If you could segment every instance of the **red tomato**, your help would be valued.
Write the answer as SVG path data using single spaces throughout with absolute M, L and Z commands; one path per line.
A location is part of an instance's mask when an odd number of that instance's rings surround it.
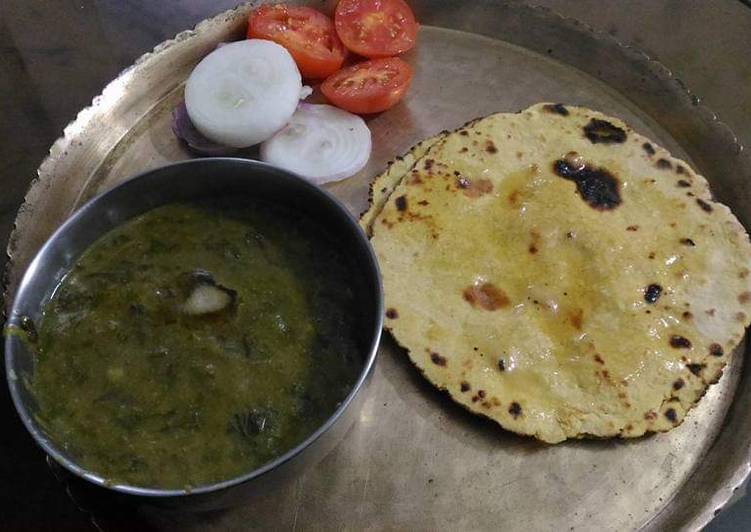
M 346 47 L 353 52 L 369 58 L 378 58 L 398 55 L 412 48 L 415 44 L 418 26 L 413 13 L 404 0 L 342 0 L 338 3 L 334 16 L 336 31 Z
M 308 78 L 322 79 L 334 73 L 341 67 L 346 55 L 346 50 L 337 36 L 334 26 L 330 18 L 310 7 L 289 7 L 282 4 L 261 6 L 250 13 L 248 25 L 247 37 L 274 41 L 287 49 L 295 61 L 303 77 Z
M 412 76 L 412 69 L 407 63 L 396 57 L 366 61 L 343 69 L 326 79 L 321 86 L 321 90 L 328 100 L 336 106 L 353 113 L 364 114 L 374 113 L 383 111 L 393 106 L 403 97 L 409 86 Z

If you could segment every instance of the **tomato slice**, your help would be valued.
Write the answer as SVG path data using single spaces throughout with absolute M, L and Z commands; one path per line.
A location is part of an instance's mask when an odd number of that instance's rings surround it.
M 295 6 L 278 5 L 264 5 L 252 11 L 249 16 L 247 37 L 274 41 L 287 49 L 295 61 L 303 77 L 317 79 L 328 77 L 340 68 L 346 56 L 347 52 L 337 35 L 333 23 L 329 17 L 309 7 Z
M 369 58 L 378 58 L 398 55 L 412 48 L 416 40 L 418 27 L 413 12 L 404 0 L 340 0 L 335 11 L 335 27 L 340 39 L 350 51 Z
M 325 80 L 321 86 L 321 90 L 328 100 L 336 106 L 353 113 L 362 114 L 381 112 L 395 105 L 404 95 L 410 84 L 412 76 L 412 69 L 407 63 L 398 58 L 377 59 L 363 62 L 341 70 Z

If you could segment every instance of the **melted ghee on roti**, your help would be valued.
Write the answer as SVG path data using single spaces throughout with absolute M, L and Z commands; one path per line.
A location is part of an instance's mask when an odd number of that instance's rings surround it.
M 713 201 L 706 181 L 688 166 L 617 119 L 583 108 L 541 103 L 517 114 L 497 114 L 470 124 L 428 146 L 410 169 L 403 167 L 375 181 L 391 183 L 365 215 L 382 271 L 387 311 L 387 328 L 426 377 L 470 410 L 493 419 L 507 429 L 553 443 L 574 437 L 633 437 L 674 428 L 720 375 L 729 355 L 742 339 L 751 309 L 751 246 L 745 231 L 726 206 Z

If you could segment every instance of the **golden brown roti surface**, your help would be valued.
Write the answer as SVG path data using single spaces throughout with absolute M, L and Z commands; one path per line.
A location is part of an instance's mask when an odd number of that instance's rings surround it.
M 369 186 L 370 200 L 368 209 L 360 215 L 360 226 L 370 236 L 373 220 L 383 208 L 390 195 L 406 173 L 411 170 L 416 161 L 423 157 L 433 146 L 445 137 L 446 133 L 441 133 L 433 137 L 423 140 L 411 148 L 408 152 L 392 161 L 384 172 L 375 178 Z
M 540 103 L 518 114 L 495 114 L 446 136 L 408 168 L 396 168 L 381 206 L 366 212 L 383 278 L 387 311 L 386 326 L 429 381 L 470 410 L 493 419 L 507 429 L 553 443 L 576 437 L 636 436 L 677 426 L 711 383 L 717 380 L 734 347 L 741 341 L 751 313 L 751 246 L 746 232 L 727 207 L 712 200 L 707 183 L 686 164 L 617 119 L 583 108 Z

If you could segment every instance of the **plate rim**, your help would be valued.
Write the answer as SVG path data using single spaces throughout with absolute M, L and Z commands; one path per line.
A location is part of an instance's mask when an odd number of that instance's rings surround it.
M 29 209 L 33 210 L 33 200 L 37 193 L 42 192 L 45 183 L 54 177 L 55 164 L 67 157 L 74 138 L 94 117 L 99 110 L 126 85 L 129 78 L 137 74 L 139 69 L 159 59 L 164 52 L 199 35 L 216 24 L 226 24 L 244 15 L 257 5 L 271 2 L 267 0 L 255 1 L 251 0 L 198 22 L 192 29 L 184 30 L 154 46 L 152 50 L 145 52 L 103 87 L 101 92 L 64 127 L 61 135 L 54 141 L 30 182 L 14 219 L 5 252 L 7 260 L 2 275 L 3 316 L 7 317 L 15 287 L 11 285 L 14 274 L 20 279 L 16 257 L 19 242 L 24 238 L 23 223 L 29 221 L 23 219 Z M 510 9 L 525 10 L 538 16 L 558 19 L 558 23 L 584 33 L 599 41 L 604 41 L 616 47 L 632 58 L 649 66 L 649 70 L 664 83 L 671 85 L 673 90 L 689 100 L 702 121 L 717 130 L 736 154 L 751 165 L 751 157 L 733 130 L 692 91 L 673 71 L 660 61 L 637 47 L 575 18 L 563 14 L 556 10 L 545 6 L 529 5 L 517 0 L 478 0 L 478 9 L 503 6 Z M 700 503 L 700 509 L 683 524 L 694 529 L 702 529 L 727 506 L 737 490 L 743 486 L 751 475 L 751 448 L 748 441 L 744 461 L 733 472 L 722 479 L 723 483 Z M 655 527 L 671 505 L 669 501 L 644 524 L 642 528 L 649 529 Z M 490 37 L 510 44 L 528 49 L 523 45 L 495 37 Z M 686 483 L 698 473 L 695 467 L 687 478 Z M 675 498 L 685 487 L 685 483 L 675 491 Z M 737 391 L 742 384 L 742 376 L 733 391 Z M 488 36 L 478 31 L 477 35 Z M 562 59 L 553 57 L 564 64 Z M 609 86 L 607 81 L 599 80 Z

